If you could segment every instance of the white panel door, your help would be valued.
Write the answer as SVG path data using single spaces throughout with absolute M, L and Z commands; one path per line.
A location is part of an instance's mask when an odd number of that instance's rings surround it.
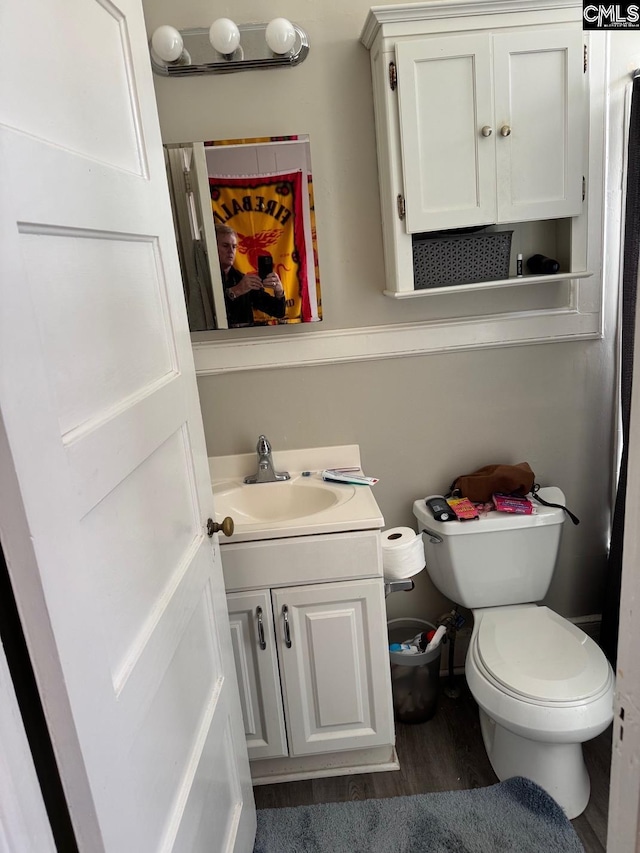
M 322 584 L 273 590 L 272 595 L 291 755 L 295 756 L 379 746 L 393 742 L 393 719 L 383 586 L 382 580 L 363 580 L 343 583 Z
M 250 760 L 288 756 L 288 752 L 270 593 L 268 589 L 249 592 L 229 593 L 227 599 L 233 648 L 248 751 Z
M 488 34 L 473 35 L 399 42 L 396 46 L 398 90 L 407 232 L 413 233 L 494 223 L 496 219 L 495 170 L 495 143 L 491 75 L 491 40 Z
M 0 33 L 0 243 L 0 531 L 79 846 L 82 853 L 247 852 L 253 848 L 255 817 L 233 660 L 217 537 L 207 538 L 206 523 L 213 511 L 205 447 L 140 0 L 35 0 L 4 5 Z
M 503 222 L 558 218 L 579 215 L 582 211 L 582 188 L 585 136 L 582 32 L 578 27 L 571 29 L 503 34 L 494 36 L 495 128 L 498 191 L 498 221 Z

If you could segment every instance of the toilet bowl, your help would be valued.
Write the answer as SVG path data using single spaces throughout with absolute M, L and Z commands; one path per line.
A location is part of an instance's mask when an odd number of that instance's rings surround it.
M 612 670 L 598 646 L 581 630 L 546 607 L 525 605 L 474 611 L 474 627 L 465 665 L 465 673 L 469 687 L 480 709 L 481 730 L 486 751 L 496 775 L 502 780 L 515 776 L 526 776 L 549 792 L 572 820 L 583 812 L 589 800 L 590 784 L 582 753 L 582 743 L 595 737 L 606 729 L 612 718 L 614 680 Z
M 437 522 L 422 500 L 414 502 L 414 512 L 424 541 L 427 572 L 438 589 L 456 603 L 473 610 L 474 626 L 464 668 L 468 684 L 480 710 L 480 722 L 484 745 L 496 775 L 502 780 L 515 775 L 527 777 L 549 792 L 572 820 L 582 812 L 589 801 L 590 783 L 582 753 L 582 743 L 602 733 L 613 720 L 614 674 L 602 651 L 584 632 L 549 608 L 537 604 L 547 593 L 555 565 L 564 515 L 562 508 L 541 506 L 534 515 L 520 516 L 492 512 L 482 519 L 468 522 Z M 539 495 L 552 504 L 565 504 L 564 494 L 556 487 L 541 489 Z

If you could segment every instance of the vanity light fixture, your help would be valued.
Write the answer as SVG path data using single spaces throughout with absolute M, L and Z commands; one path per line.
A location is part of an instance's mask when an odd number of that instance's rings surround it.
M 295 66 L 305 59 L 309 51 L 308 36 L 302 28 L 284 18 L 276 18 L 268 23 L 238 24 L 227 18 L 221 18 L 214 21 L 209 28 L 188 29 L 180 31 L 170 25 L 162 25 L 153 32 L 149 43 L 152 67 L 155 73 L 164 76 L 179 76 L 208 73 L 227 73 L 249 69 Z
M 272 20 L 267 26 L 265 32 L 265 38 L 267 45 L 274 54 L 279 55 L 284 55 L 289 53 L 295 45 L 295 30 L 293 24 L 287 19 L 279 17 Z
M 212 47 L 223 56 L 230 56 L 236 51 L 240 43 L 240 32 L 238 26 L 230 18 L 219 18 L 213 22 L 209 30 L 209 39 Z
M 185 64 L 190 62 L 190 58 L 184 50 L 184 45 L 181 33 L 173 27 L 168 25 L 164 25 L 157 28 L 154 32 L 150 42 L 151 50 L 158 58 L 167 63 Z

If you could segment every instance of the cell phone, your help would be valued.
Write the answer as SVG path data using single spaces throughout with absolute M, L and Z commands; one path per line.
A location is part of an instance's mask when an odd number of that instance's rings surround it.
M 443 496 L 434 495 L 426 498 L 425 503 L 430 510 L 434 518 L 439 521 L 448 521 L 453 520 L 457 517 Z
M 258 276 L 263 282 L 267 275 L 273 272 L 273 258 L 269 255 L 259 255 L 258 258 Z

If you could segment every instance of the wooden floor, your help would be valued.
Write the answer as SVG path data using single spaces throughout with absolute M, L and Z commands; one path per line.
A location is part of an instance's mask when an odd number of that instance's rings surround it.
M 461 698 L 451 699 L 441 693 L 437 714 L 430 721 L 417 725 L 396 724 L 397 748 L 401 766 L 400 771 L 335 777 L 254 787 L 257 808 L 273 808 L 331 802 L 389 797 L 450 790 L 467 789 L 495 784 L 497 780 L 484 750 L 479 725 L 477 707 L 461 676 L 458 683 L 461 688 Z M 611 749 L 611 726 L 604 734 L 585 745 L 585 757 L 592 783 L 591 799 L 586 811 L 572 823 L 587 853 L 604 853 L 606 846 L 606 830 Z

